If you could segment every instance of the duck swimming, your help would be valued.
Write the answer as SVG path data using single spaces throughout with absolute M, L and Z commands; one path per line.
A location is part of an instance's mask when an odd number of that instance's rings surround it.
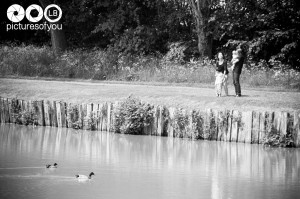
M 96 175 L 92 172 L 88 175 L 90 176 L 82 175 L 78 174 L 74 176 L 79 180 L 87 180 L 91 179 L 92 175 Z
M 52 164 L 54 165 L 47 164 L 49 165 L 46 165 L 46 168 L 57 168 L 57 163 Z

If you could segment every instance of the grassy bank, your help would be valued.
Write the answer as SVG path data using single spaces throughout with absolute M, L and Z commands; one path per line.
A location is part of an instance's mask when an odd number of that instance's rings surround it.
M 149 103 L 159 105 L 164 105 L 168 107 L 181 107 L 187 109 L 199 109 L 204 108 L 223 109 L 246 110 L 267 110 L 289 111 L 300 110 L 300 92 L 288 92 L 284 90 L 279 91 L 266 88 L 260 89 L 247 89 L 243 87 L 242 91 L 243 97 L 237 98 L 233 96 L 234 92 L 233 86 L 229 86 L 229 97 L 216 98 L 213 86 L 200 86 L 194 87 L 180 86 L 176 83 L 170 87 L 170 83 L 154 83 L 154 85 L 148 82 L 129 82 L 85 80 L 68 81 L 66 78 L 64 81 L 50 80 L 45 80 L 21 78 L 20 79 L 0 78 L 0 97 L 17 98 L 28 100 L 41 100 L 64 101 L 72 103 L 94 103 L 115 102 L 127 97 L 132 94 Z
M 71 78 L 118 81 L 160 82 L 165 83 L 208 84 L 213 84 L 215 77 L 214 61 L 210 60 L 194 61 L 196 60 L 183 61 L 181 54 L 175 54 L 163 56 L 141 56 L 137 57 L 129 56 L 122 56 L 109 52 L 97 49 L 90 50 L 78 49 L 65 52 L 61 57 L 56 58 L 49 47 L 39 47 L 30 45 L 26 46 L 6 46 L 2 45 L 0 48 L 0 73 L 1 77 L 12 76 L 41 77 L 64 78 Z M 248 67 L 243 69 L 242 80 L 243 84 L 249 87 L 273 87 L 300 88 L 300 73 L 293 70 L 284 71 L 268 69 L 259 65 L 252 63 Z

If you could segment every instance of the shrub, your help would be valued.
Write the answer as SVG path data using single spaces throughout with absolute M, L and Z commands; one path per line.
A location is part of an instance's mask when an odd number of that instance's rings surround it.
M 21 110 L 21 105 L 17 103 L 17 101 L 16 99 L 12 99 L 11 104 L 12 102 L 12 106 L 11 108 L 12 112 L 12 116 L 15 120 L 16 125 L 17 124 L 24 125 L 38 125 L 38 117 L 33 110 Z
M 115 132 L 119 133 L 130 134 L 142 134 L 144 127 L 149 126 L 153 120 L 154 111 L 154 107 L 148 104 L 142 102 L 138 99 L 132 96 L 131 96 L 126 99 L 126 100 L 119 103 L 116 107 L 114 114 L 115 119 L 114 126 Z
M 188 131 L 191 131 L 189 124 L 189 118 L 185 111 L 184 111 L 181 109 L 177 109 L 174 114 L 174 123 L 171 125 L 174 125 L 175 131 L 175 137 L 182 137 L 182 135 L 188 133 Z M 185 133 L 182 133 L 183 132 Z
M 28 111 L 29 110 L 23 110 L 25 111 L 21 111 L 17 113 L 13 113 L 13 117 L 15 118 L 15 123 L 17 124 L 24 125 L 28 126 L 26 125 L 38 125 L 38 117 L 32 110 Z
M 284 135 L 282 134 L 274 128 L 272 127 L 271 129 L 266 135 L 263 140 L 263 144 L 264 146 L 275 147 L 295 147 L 295 143 L 294 143 L 292 134 L 290 133 L 288 133 Z
M 187 48 L 187 46 L 180 42 L 176 42 L 169 45 L 169 50 L 165 56 L 163 57 L 163 61 L 169 63 L 167 62 L 176 63 L 184 63 L 185 54 L 184 53 Z
M 192 133 L 192 138 L 195 139 L 204 139 L 204 127 L 203 129 L 204 123 L 204 118 L 203 114 L 199 111 L 193 111 L 192 114 L 192 130 L 191 128 L 193 135 Z
M 5 76 L 9 75 L 32 76 L 43 76 L 71 78 L 106 80 L 137 81 L 159 82 L 180 83 L 196 83 L 213 84 L 215 77 L 215 61 L 206 59 L 198 60 L 192 59 L 187 61 L 184 52 L 186 48 L 182 43 L 173 43 L 168 53 L 164 56 L 158 54 L 154 55 L 123 55 L 111 48 L 105 50 L 97 49 L 84 49 L 80 48 L 66 51 L 61 57 L 55 58 L 50 48 L 46 46 L 40 47 L 31 45 L 13 46 L 0 46 L 0 75 Z M 256 62 L 249 60 L 246 67 L 242 70 L 241 80 L 242 84 L 252 87 L 269 86 L 276 86 L 300 89 L 300 72 L 289 68 L 281 63 L 276 62 L 272 62 L 274 68 L 269 68 L 268 63 L 262 60 Z
M 20 124 L 27 125 L 38 125 L 38 116 L 32 111 L 24 111 L 20 112 L 20 116 L 22 119 L 22 123 Z
M 270 114 L 268 115 L 267 116 L 268 120 L 266 120 L 266 133 L 264 138 L 263 139 L 263 144 L 264 146 L 275 147 L 295 147 L 295 145 L 293 137 L 293 128 L 292 126 L 293 120 L 290 116 L 287 122 L 287 127 L 286 134 L 285 134 L 280 133 L 277 129 L 275 129 L 272 121 L 273 116 L 274 115 Z
M 96 117 L 93 113 L 89 113 L 91 114 L 87 116 L 84 118 L 84 120 L 87 125 L 87 130 L 92 130 L 92 131 L 97 129 L 97 123 L 99 119 L 100 118 Z
M 1 46 L 0 55 L 0 64 L 1 66 L 0 73 L 4 75 L 10 75 L 35 76 L 48 76 L 53 74 L 50 67 L 51 63 L 55 62 L 55 58 L 52 52 L 49 47 L 45 46 L 41 47 L 37 47 L 32 45 L 22 46 Z
M 67 115 L 68 113 L 68 122 L 71 128 L 72 127 L 74 129 L 83 129 L 83 122 L 86 126 L 86 129 L 89 130 L 96 130 L 97 128 L 97 124 L 99 120 L 99 116 L 98 118 L 94 113 L 90 113 L 90 114 L 84 117 L 78 117 L 80 116 L 79 112 L 79 108 L 78 105 L 70 105 L 72 106 L 68 106 Z
M 74 105 L 72 106 L 68 106 L 67 112 L 68 116 L 68 120 L 69 126 L 70 124 L 72 128 L 77 129 L 82 129 L 82 124 L 83 118 L 80 118 L 79 115 L 79 110 L 78 105 Z

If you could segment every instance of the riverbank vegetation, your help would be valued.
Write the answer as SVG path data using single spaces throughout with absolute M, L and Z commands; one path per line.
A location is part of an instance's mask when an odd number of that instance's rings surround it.
M 213 84 L 215 71 L 214 64 L 214 60 L 204 59 L 194 59 L 186 60 L 183 52 L 185 47 L 177 43 L 172 46 L 170 50 L 166 55 L 154 56 L 150 55 L 130 56 L 115 54 L 111 52 L 95 48 L 93 49 L 76 49 L 67 51 L 57 58 L 48 46 L 44 46 L 40 47 L 32 45 L 15 46 L 13 45 L 9 46 L 5 45 L 0 46 L 0 72 L 1 76 L 55 77 L 62 78 L 73 78 L 103 80 L 132 81 L 157 82 L 180 83 L 191 83 Z M 243 69 L 242 80 L 243 84 L 250 87 L 269 86 L 273 87 L 300 88 L 300 72 L 293 69 L 288 70 L 276 68 L 270 68 L 263 61 L 256 64 L 251 62 Z
M 185 138 L 193 140 L 209 140 L 239 142 L 244 142 L 256 144 L 259 143 L 269 147 L 295 147 L 297 139 L 297 131 L 294 118 L 288 112 L 286 118 L 279 116 L 278 113 L 270 112 L 266 114 L 262 112 L 252 112 L 250 118 L 245 115 L 245 112 L 240 112 L 225 110 L 220 111 L 212 110 L 187 110 L 179 108 L 160 106 L 155 106 L 145 102 L 133 96 L 129 97 L 116 103 L 94 104 L 69 104 L 62 102 L 57 102 L 58 107 L 48 101 L 47 102 L 33 101 L 27 102 L 23 100 L 13 99 L 1 99 L 0 113 L 2 122 L 7 122 L 25 125 L 46 125 L 71 128 L 75 129 L 107 131 L 115 133 L 141 135 L 146 135 L 165 136 L 177 138 Z M 253 126 L 260 126 L 259 131 Z M 286 131 L 281 130 L 286 127 Z M 260 119 L 257 119 L 258 114 Z

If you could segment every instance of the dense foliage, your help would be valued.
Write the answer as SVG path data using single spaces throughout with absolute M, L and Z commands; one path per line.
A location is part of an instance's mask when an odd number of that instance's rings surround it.
M 197 31 L 194 14 L 187 0 L 103 0 L 71 0 L 61 1 L 52 1 L 61 6 L 63 13 L 63 26 L 70 49 L 77 48 L 87 48 L 92 49 L 96 47 L 105 50 L 118 61 L 119 54 L 129 56 L 152 55 L 157 56 L 164 55 L 169 51 L 173 44 L 180 43 L 186 46 L 183 53 L 189 58 L 199 56 L 197 46 Z M 300 10 L 299 1 L 293 0 L 226 0 L 224 5 L 218 0 L 207 1 L 203 9 L 209 18 L 204 28 L 208 36 L 212 37 L 213 43 L 213 55 L 221 49 L 227 52 L 229 59 L 232 49 L 241 44 L 246 44 L 248 52 L 248 62 L 253 63 L 260 68 L 277 68 L 283 70 L 292 68 L 300 71 L 299 45 L 300 37 Z M 31 44 L 50 44 L 50 33 L 46 31 L 6 31 L 5 25 L 9 22 L 6 16 L 6 9 L 13 3 L 17 3 L 26 8 L 30 4 L 39 4 L 38 0 L 21 0 L 17 1 L 4 2 L 0 9 L 1 16 L 0 21 L 0 42 L 13 42 Z M 30 23 L 24 19 L 21 23 Z
M 142 134 L 143 132 L 144 127 L 146 127 L 150 125 L 153 120 L 154 108 L 152 105 L 141 102 L 141 100 L 132 96 L 130 96 L 125 100 L 121 102 L 120 103 L 116 108 L 114 112 L 115 120 L 114 126 L 115 132 L 129 134 Z
M 217 34 L 220 34 L 220 41 L 227 46 L 243 43 L 248 44 L 249 60 L 257 62 L 263 60 L 271 67 L 283 67 L 286 69 L 290 67 L 299 70 L 300 68 L 300 61 L 298 52 L 300 51 L 300 20 L 299 1 L 293 0 L 231 0 L 231 3 L 227 4 L 225 8 L 216 12 L 218 13 L 216 20 L 219 22 Z

